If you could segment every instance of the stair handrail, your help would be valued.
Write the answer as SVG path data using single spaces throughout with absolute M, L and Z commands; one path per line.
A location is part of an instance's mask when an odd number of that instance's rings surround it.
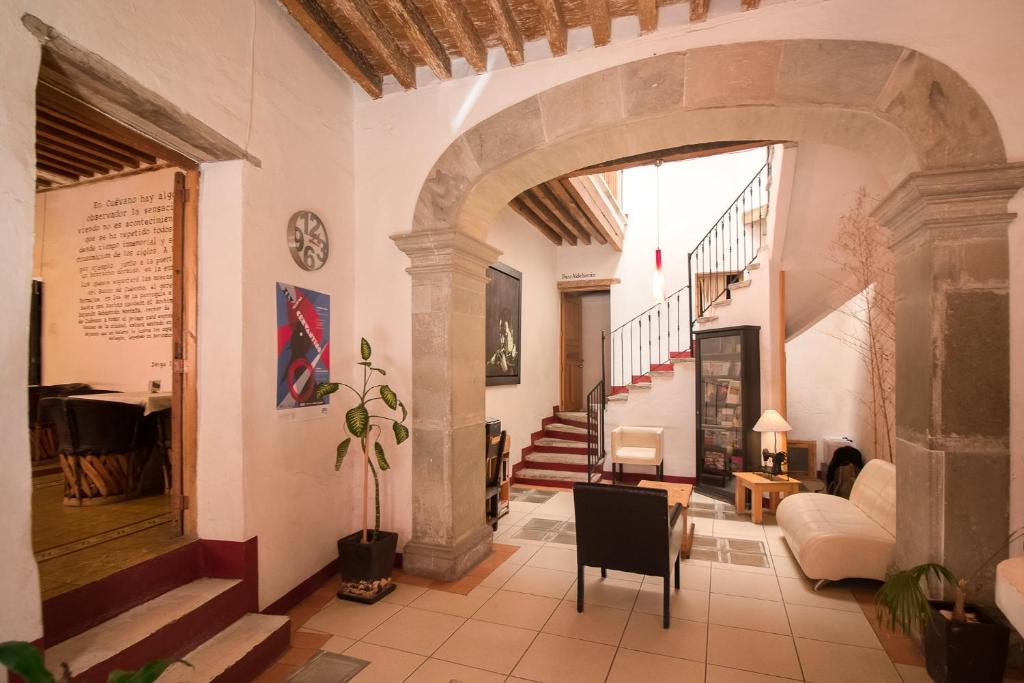
M 596 467 L 602 464 L 605 456 L 605 408 L 607 400 L 604 381 L 602 378 L 588 394 L 585 405 L 587 422 L 587 471 L 587 483 L 593 483 L 593 473 Z
M 769 162 L 767 160 L 758 170 L 750 180 L 730 203 L 728 207 L 718 219 L 714 221 L 709 229 L 697 244 L 694 249 L 691 250 L 688 255 L 692 255 L 699 247 L 715 231 L 718 226 L 732 211 L 734 207 L 742 198 L 745 193 L 769 166 Z

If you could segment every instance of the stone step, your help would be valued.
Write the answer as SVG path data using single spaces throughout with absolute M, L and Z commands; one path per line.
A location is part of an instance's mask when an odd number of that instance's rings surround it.
M 106 680 L 106 675 L 115 665 L 119 668 L 141 666 L 145 659 L 137 664 L 131 661 L 126 662 L 121 655 L 130 649 L 136 657 L 139 652 L 158 648 L 163 657 L 173 656 L 212 635 L 242 615 L 229 613 L 233 602 L 232 590 L 241 590 L 241 580 L 233 579 L 200 578 L 149 600 L 62 642 L 45 649 L 46 666 L 58 679 L 65 662 L 77 680 Z M 183 640 L 185 647 L 177 649 Z
M 572 424 L 581 423 L 585 425 L 587 418 L 586 412 L 569 412 L 559 411 L 555 413 L 555 417 L 560 421 L 567 424 Z
M 696 318 L 696 322 L 700 324 L 706 324 L 711 323 L 718 320 L 718 316 L 714 315 L 704 316 Z
M 650 378 L 648 377 L 648 382 L 631 384 L 629 386 L 629 390 L 649 390 L 652 388 L 652 384 L 649 380 Z
M 748 279 L 746 280 L 742 280 L 738 282 L 732 283 L 727 286 L 732 291 L 749 287 L 752 281 Z
M 586 453 L 563 453 L 540 451 L 535 451 L 524 456 L 524 461 L 531 463 L 553 463 L 558 464 L 587 465 L 587 457 Z
M 516 474 L 517 483 L 521 479 L 570 482 L 583 482 L 587 481 L 587 476 L 586 472 L 577 472 L 532 468 L 522 468 Z M 592 474 L 591 481 L 600 481 L 603 472 L 599 470 Z
M 695 360 L 691 357 L 681 357 L 675 358 L 670 359 L 673 364 L 685 363 L 691 363 Z
M 204 683 L 231 680 L 251 680 L 288 647 L 290 637 L 288 616 L 268 615 L 251 613 L 244 616 L 182 658 L 192 667 L 179 663 L 171 666 L 157 679 L 158 683 Z
M 749 271 L 757 270 L 759 269 L 761 264 L 756 261 L 754 261 L 747 265 L 746 270 Z
M 564 423 L 556 423 L 558 422 L 546 425 L 545 430 L 576 434 L 586 434 L 587 432 L 586 428 Z M 584 423 L 586 418 L 584 416 Z

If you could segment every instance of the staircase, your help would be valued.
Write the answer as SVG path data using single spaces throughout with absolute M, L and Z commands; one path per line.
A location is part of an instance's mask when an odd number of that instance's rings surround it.
M 133 670 L 154 659 L 184 658 L 192 667 L 176 663 L 158 679 L 167 683 L 251 681 L 287 648 L 291 638 L 288 617 L 253 613 L 257 607 L 255 576 L 245 576 L 244 561 L 255 560 L 255 540 L 251 541 L 253 553 L 240 563 L 228 556 L 235 547 L 249 545 L 197 540 L 173 551 L 121 571 L 105 579 L 58 596 L 44 603 L 45 664 L 58 680 L 65 664 L 72 674 L 71 681 L 102 681 L 115 669 Z
M 560 412 L 557 406 L 552 409 L 552 415 L 542 420 L 541 430 L 531 434 L 531 444 L 523 449 L 521 464 L 514 474 L 514 483 L 524 485 L 536 485 L 569 488 L 577 481 L 588 481 L 588 443 L 587 414 L 583 412 Z M 594 465 L 591 481 L 600 481 L 603 462 L 599 459 Z

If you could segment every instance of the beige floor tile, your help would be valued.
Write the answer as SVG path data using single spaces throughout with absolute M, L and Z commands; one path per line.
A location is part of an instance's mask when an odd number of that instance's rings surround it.
M 464 618 L 442 613 L 407 607 L 390 618 L 364 637 L 362 641 L 426 656 L 430 655 L 465 622 Z
M 542 633 L 537 636 L 514 670 L 515 675 L 543 683 L 600 683 L 605 680 L 615 654 L 615 648 L 607 645 Z
M 916 666 L 896 663 L 895 666 L 899 675 L 904 683 L 932 683 L 932 680 L 925 667 L 921 666 Z
M 806 681 L 813 683 L 857 683 L 868 681 L 875 683 L 900 683 L 900 677 L 886 653 L 882 650 L 843 645 L 801 638 L 796 638 L 796 644 Z
M 713 624 L 709 626 L 707 655 L 708 663 L 755 672 L 790 678 L 801 678 L 801 669 L 792 637 Z
M 406 681 L 410 683 L 449 683 L 454 680 L 463 683 L 502 683 L 505 679 L 504 675 L 436 659 L 427 659 Z
M 790 635 L 790 626 L 784 603 L 766 600 L 759 600 L 735 596 L 713 593 L 710 597 L 709 623 L 778 634 Z
M 629 572 L 625 572 L 611 569 L 607 571 L 608 578 L 637 583 L 643 583 L 644 575 Z M 585 569 L 585 575 L 594 576 L 600 576 L 600 568 L 587 566 Z
M 791 556 L 777 555 L 773 555 L 771 559 L 776 574 L 781 577 L 806 579 L 798 563 Z
M 713 534 L 717 537 L 752 539 L 764 541 L 766 540 L 764 532 L 761 526 L 747 521 L 719 520 L 714 520 Z
M 627 610 L 632 609 L 641 588 L 641 583 L 612 578 L 602 579 L 600 575 L 590 576 L 584 575 L 584 603 Z M 576 597 L 576 581 L 572 585 L 565 595 L 565 599 L 575 601 Z
M 401 605 L 407 605 L 424 593 L 428 589 L 425 587 L 412 585 L 410 584 L 395 582 L 396 589 L 382 599 L 383 601 Z
M 504 583 L 523 565 L 510 564 L 506 561 L 497 567 L 486 577 L 482 579 L 480 585 L 486 587 L 497 589 L 504 585 Z
M 705 679 L 705 665 L 699 662 L 620 648 L 617 653 L 606 683 L 634 683 L 639 680 L 645 683 L 703 683 Z
M 690 516 L 688 519 L 694 526 L 694 532 L 697 534 L 711 536 L 713 533 L 714 520 L 710 519 Z
M 706 683 L 792 683 L 793 679 L 785 678 L 752 672 L 713 665 L 709 664 L 707 668 Z
M 409 604 L 413 607 L 463 617 L 470 617 L 494 594 L 495 589 L 480 585 L 473 589 L 466 595 L 431 589 L 428 590 Z
M 335 599 L 314 615 L 304 624 L 304 628 L 342 636 L 358 640 L 399 611 L 402 606 L 382 601 L 369 605 Z
M 320 649 L 330 652 L 338 653 L 342 653 L 350 647 L 355 644 L 355 640 L 341 636 L 333 636 L 322 645 Z
M 539 550 L 526 562 L 526 566 L 540 567 L 544 568 L 570 572 L 574 574 L 577 570 L 576 557 L 576 551 L 560 547 L 555 547 L 550 545 L 546 545 Z
M 531 514 L 541 505 L 538 503 L 530 503 L 512 500 L 510 503 L 509 508 L 511 513 L 516 513 Z
M 784 537 L 771 537 L 767 539 L 770 553 L 774 556 L 780 556 L 792 558 L 793 554 L 787 542 Z
M 827 586 L 818 591 L 813 591 L 813 586 L 810 580 L 779 577 L 778 582 L 781 589 L 784 601 L 788 604 L 792 604 L 857 612 L 862 612 L 860 608 L 849 591 L 839 587 Z
M 542 632 L 616 646 L 619 642 L 629 617 L 629 611 L 596 605 L 585 605 L 583 614 L 576 611 L 576 604 L 574 600 L 561 602 L 543 627 Z
M 812 607 L 790 604 L 787 609 L 792 630 L 795 637 L 870 648 L 881 649 L 882 645 L 863 612 L 856 612 Z
M 503 589 L 507 590 L 560 599 L 565 595 L 569 588 L 574 582 L 575 575 L 567 572 L 536 567 L 523 566 L 503 585 Z
M 776 576 L 728 570 L 724 570 L 714 567 L 711 576 L 711 593 L 717 593 L 766 600 L 782 601 L 782 596 Z
M 541 548 L 543 544 L 529 544 L 518 540 L 502 538 L 501 542 L 505 544 L 514 545 L 518 546 L 517 551 L 510 556 L 502 565 L 522 566 Z
M 397 683 L 403 681 L 425 661 L 425 657 L 375 645 L 360 642 L 347 649 L 344 654 L 353 657 L 371 662 L 352 680 L 357 683 Z
M 470 619 L 433 654 L 435 658 L 468 666 L 509 675 L 536 635 L 535 631 L 474 620 Z
M 523 679 L 516 677 L 511 676 L 505 679 L 505 683 L 536 683 L 525 679 Z
M 505 590 L 499 590 L 473 615 L 473 619 L 534 630 L 540 630 L 559 604 L 559 599 Z
M 707 622 L 708 616 L 709 593 L 697 590 L 691 590 L 684 588 L 677 590 L 670 586 L 670 617 L 702 622 Z M 663 588 L 659 586 L 649 586 L 642 587 L 633 610 L 648 614 L 661 615 L 663 608 Z
M 707 624 L 672 618 L 669 630 L 662 627 L 662 616 L 632 612 L 619 647 L 704 662 L 706 653 Z
M 683 562 L 681 566 L 680 578 L 682 587 L 687 589 L 696 590 L 709 591 L 710 585 L 711 568 L 704 566 L 698 566 Z M 662 578 L 655 576 L 644 576 L 642 586 L 652 586 L 662 587 Z M 672 579 L 674 583 L 674 572 Z

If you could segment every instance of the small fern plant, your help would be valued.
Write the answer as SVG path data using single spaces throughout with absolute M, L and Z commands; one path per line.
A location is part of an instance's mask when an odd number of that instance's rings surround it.
M 335 471 L 340 469 L 347 454 L 353 437 L 359 440 L 364 459 L 363 476 L 363 506 L 362 543 L 367 543 L 369 536 L 367 513 L 369 474 L 373 475 L 375 514 L 373 536 L 377 537 L 380 531 L 380 486 L 378 469 L 383 472 L 391 468 L 380 440 L 384 431 L 382 424 L 390 424 L 396 445 L 402 443 L 410 437 L 410 429 L 404 424 L 408 414 L 406 407 L 389 385 L 381 381 L 374 385 L 375 376 L 386 377 L 386 371 L 373 365 L 371 360 L 372 350 L 368 341 L 363 337 L 360 342 L 360 351 L 363 379 L 361 391 L 343 382 L 327 382 L 319 384 L 316 389 L 316 397 L 321 398 L 345 388 L 353 393 L 358 402 L 345 413 L 345 428 L 350 435 L 340 442 L 336 448 Z M 397 415 L 400 411 L 401 418 L 371 413 L 370 404 L 378 400 Z M 376 461 L 376 467 L 370 457 L 371 449 Z
M 30 643 L 22 641 L 7 641 L 0 644 L 0 665 L 29 683 L 58 683 L 58 679 L 46 668 L 43 656 L 38 649 Z M 150 662 L 135 671 L 112 670 L 107 679 L 108 683 L 154 683 L 168 667 L 176 662 L 181 662 L 191 668 L 191 664 L 182 660 L 167 659 Z M 64 683 L 71 680 L 72 675 L 66 664 L 62 664 L 62 672 L 59 682 Z
M 923 585 L 931 575 L 941 583 L 947 583 L 953 588 L 954 596 L 953 607 L 950 620 L 962 624 L 968 621 L 966 608 L 968 595 L 968 586 L 982 570 L 998 557 L 1015 541 L 1024 539 L 1024 527 L 1011 533 L 1003 544 L 968 577 L 958 577 L 944 565 L 936 563 L 925 563 L 905 570 L 890 573 L 885 582 L 874 598 L 876 615 L 880 623 L 891 631 L 899 630 L 908 635 L 914 632 L 923 633 L 931 618 L 930 604 Z

